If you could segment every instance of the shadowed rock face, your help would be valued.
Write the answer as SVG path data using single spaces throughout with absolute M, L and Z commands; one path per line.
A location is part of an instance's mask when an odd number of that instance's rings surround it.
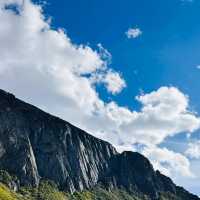
M 158 183 L 156 172 L 154 171 L 152 166 L 149 161 L 145 157 L 138 153 L 132 152 L 123 152 L 122 154 L 116 155 L 111 158 L 110 163 L 110 168 L 109 169 L 103 178 L 103 180 L 101 181 L 103 185 L 105 185 L 109 188 L 125 188 L 129 191 L 140 191 L 141 193 L 148 194 L 152 197 L 158 198 L 159 195 L 158 192 L 161 188 L 159 186 L 159 181 Z
M 106 170 L 108 161 L 112 156 L 116 154 L 116 150 L 108 143 L 98 139 L 92 136 L 64 121 L 58 118 L 52 116 L 36 108 L 17 99 L 12 95 L 11 95 L 2 91 L 0 93 L 0 167 L 7 170 L 11 173 L 16 174 L 20 179 L 21 185 L 38 185 L 40 177 L 53 180 L 61 187 L 65 188 L 69 191 L 81 190 L 85 188 L 89 188 L 95 185 L 100 175 Z
M 21 101 L 10 94 L 0 90 L 0 169 L 6 170 L 10 173 L 16 175 L 19 179 L 21 185 L 26 185 L 37 186 L 41 178 L 50 179 L 57 183 L 61 188 L 71 192 L 78 190 L 88 189 L 100 184 L 107 189 L 118 188 L 122 188 L 130 192 L 135 192 L 148 195 L 153 199 L 158 199 L 160 192 L 170 192 L 173 194 L 184 195 L 184 199 L 197 200 L 197 197 L 176 186 L 171 180 L 158 172 L 155 172 L 150 162 L 143 156 L 138 153 L 126 152 L 118 154 L 113 146 L 106 142 L 96 138 L 88 134 L 82 130 L 56 117 L 50 115 L 33 106 Z

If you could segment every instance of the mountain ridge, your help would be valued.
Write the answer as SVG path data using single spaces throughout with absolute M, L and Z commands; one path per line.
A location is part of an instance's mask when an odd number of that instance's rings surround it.
M 142 155 L 136 152 L 124 152 L 119 154 L 111 144 L 95 137 L 65 121 L 49 114 L 36 107 L 26 103 L 18 99 L 13 95 L 0 89 L 0 168 L 7 171 L 12 174 L 16 175 L 19 179 L 20 185 L 37 187 L 42 179 L 48 179 L 53 181 L 58 185 L 60 189 L 65 190 L 72 193 L 76 191 L 80 191 L 93 188 L 98 185 L 108 190 L 115 189 L 123 189 L 129 192 L 148 195 L 152 199 L 158 199 L 160 192 L 167 192 L 180 196 L 184 200 L 198 200 L 198 197 L 175 185 L 171 179 L 154 170 L 149 160 Z

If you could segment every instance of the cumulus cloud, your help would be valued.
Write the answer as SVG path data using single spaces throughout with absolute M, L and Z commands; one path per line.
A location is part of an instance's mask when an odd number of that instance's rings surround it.
M 188 148 L 185 153 L 186 155 L 193 159 L 199 159 L 200 157 L 200 141 L 196 141 L 192 143 L 190 143 L 188 144 Z
M 109 92 L 114 95 L 119 93 L 126 87 L 126 83 L 125 81 L 119 73 L 114 71 L 111 69 L 107 70 L 105 70 L 97 71 L 97 73 L 93 73 L 90 79 L 92 83 L 97 84 L 95 83 L 100 83 L 104 84 L 108 92 Z M 112 56 L 109 51 L 102 46 L 102 44 L 98 44 L 99 50 L 99 54 L 101 55 L 101 59 L 107 62 L 106 63 L 106 64 L 110 64 L 112 59 Z
M 103 81 L 106 84 L 107 90 L 113 94 L 115 94 L 121 92 L 121 91 L 126 85 L 125 81 L 123 80 L 119 74 L 119 73 L 114 72 L 110 71 L 106 74 L 106 75 Z
M 129 39 L 134 38 L 135 38 L 139 37 L 142 33 L 142 31 L 138 28 L 129 28 L 127 32 L 126 31 L 126 35 Z
M 79 45 L 73 44 L 69 37 L 65 33 L 63 29 L 55 30 L 51 29 L 49 21 L 45 19 L 40 6 L 34 5 L 31 1 L 27 0 L 23 3 L 19 0 L 13 1 L 1 1 L 0 20 L 1 25 L 0 34 L 1 51 L 0 58 L 0 68 L 1 86 L 12 90 L 23 95 L 25 94 L 32 96 L 31 93 L 38 94 L 45 94 L 49 100 L 48 104 L 56 104 L 50 100 L 52 99 L 59 98 L 66 102 L 66 105 L 72 105 L 78 109 L 85 107 L 84 112 L 88 114 L 92 112 L 98 107 L 100 108 L 104 103 L 99 99 L 92 83 L 85 75 L 91 75 L 99 71 L 104 74 L 104 77 L 107 77 L 107 73 L 117 75 L 117 72 L 112 72 L 106 68 L 110 58 L 105 50 L 101 47 L 98 52 L 85 45 Z M 20 14 L 18 15 L 10 9 L 6 9 L 5 6 L 10 2 L 16 5 L 20 9 Z M 108 85 L 110 89 L 114 83 L 115 93 L 118 89 L 114 81 Z M 125 82 L 120 77 L 117 81 Z M 102 78 L 102 82 L 107 81 Z M 24 88 L 25 84 L 27 89 Z
M 138 142 L 145 144 L 159 144 L 164 141 L 165 137 L 173 136 L 179 133 L 184 132 L 192 132 L 198 129 L 200 125 L 200 119 L 193 113 L 188 110 L 189 102 L 188 96 L 184 95 L 181 91 L 174 87 L 162 87 L 155 91 L 148 94 L 141 95 L 136 98 L 142 105 L 141 112 L 132 112 L 132 116 L 131 120 L 127 123 L 122 124 L 120 128 L 123 132 L 127 133 L 124 140 L 131 143 Z
M 151 159 L 155 169 L 159 169 L 162 173 L 168 176 L 175 176 L 177 177 L 181 175 L 181 176 L 188 177 L 194 177 L 194 175 L 191 171 L 190 167 L 190 163 L 188 159 L 183 155 L 167 149 L 168 148 L 160 148 L 153 146 L 149 147 L 145 147 L 142 153 Z
M 200 120 L 195 114 L 189 111 L 189 98 L 175 87 L 162 87 L 148 94 L 143 94 L 137 97 L 142 107 L 140 111 L 129 110 L 129 108 L 120 106 L 114 101 L 105 102 L 100 98 L 96 88 L 96 84 L 104 84 L 109 92 L 113 94 L 119 93 L 126 85 L 120 74 L 109 67 L 111 60 L 111 55 L 100 43 L 97 50 L 92 49 L 90 46 L 81 44 L 74 44 L 62 28 L 57 30 L 51 28 L 50 20 L 44 18 L 41 6 L 33 4 L 30 0 L 21 1 L 19 0 L 0 0 L 0 85 L 2 89 L 5 89 L 15 94 L 19 97 L 42 108 L 51 113 L 55 114 L 84 129 L 94 135 L 110 142 L 121 149 L 132 149 L 137 142 L 147 146 L 152 145 L 156 146 L 164 141 L 167 137 L 186 132 L 192 132 L 199 128 Z

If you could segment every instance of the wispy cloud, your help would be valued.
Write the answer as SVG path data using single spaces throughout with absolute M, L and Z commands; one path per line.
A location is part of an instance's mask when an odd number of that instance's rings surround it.
M 125 33 L 126 35 L 129 39 L 134 38 L 135 38 L 139 37 L 142 33 L 142 31 L 138 28 L 129 28 L 127 32 Z
M 186 3 L 189 2 L 194 2 L 196 0 L 181 0 L 181 1 Z
M 196 141 L 192 143 L 190 143 L 188 144 L 188 148 L 185 153 L 186 155 L 193 159 L 199 159 L 200 157 L 200 141 Z
M 199 69 L 200 69 L 200 65 L 197 65 L 196 68 Z

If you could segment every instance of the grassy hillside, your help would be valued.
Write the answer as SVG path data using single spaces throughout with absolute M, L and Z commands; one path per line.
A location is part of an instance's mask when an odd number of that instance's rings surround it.
M 46 181 L 48 180 L 41 181 L 41 182 L 38 188 L 26 187 L 24 187 L 20 188 L 18 192 L 14 192 L 14 191 L 10 189 L 12 184 L 14 180 L 14 183 L 17 179 L 17 178 L 9 175 L 6 171 L 0 170 L 0 200 L 149 200 L 149 198 L 145 196 L 139 196 L 135 194 L 130 194 L 127 192 L 122 190 L 118 190 L 108 191 L 99 187 L 97 187 L 88 191 L 78 192 L 73 193 L 75 194 L 71 194 L 59 191 L 59 190 L 56 184 L 51 181 Z M 181 198 L 177 198 L 177 197 L 169 193 L 163 193 L 165 194 L 161 194 L 161 196 L 159 200 L 181 200 Z
M 16 198 L 16 194 L 15 194 L 9 190 L 6 186 L 0 183 L 0 200 L 14 200 L 18 199 Z
M 148 198 L 146 197 L 140 197 L 140 198 L 133 195 L 128 194 L 127 192 L 118 190 L 112 191 L 109 192 L 105 190 L 100 188 L 96 188 L 90 191 L 77 192 L 72 195 L 62 192 L 60 192 L 54 184 L 50 182 L 44 180 L 38 189 L 34 188 L 21 188 L 19 192 L 17 193 L 16 193 L 12 191 L 6 186 L 4 184 L 0 183 L 0 200 L 148 200 Z M 162 194 L 160 200 L 182 200 L 170 194 Z
M 127 193 L 123 191 L 117 191 L 109 192 L 105 190 L 99 188 L 93 189 L 95 190 L 89 191 L 77 192 L 72 195 L 65 193 L 61 192 L 52 184 L 48 182 L 43 182 L 38 189 L 34 188 L 21 188 L 19 192 L 17 193 L 16 193 L 12 191 L 6 186 L 4 184 L 0 183 L 0 200 L 142 200 L 142 199 L 132 196 Z

